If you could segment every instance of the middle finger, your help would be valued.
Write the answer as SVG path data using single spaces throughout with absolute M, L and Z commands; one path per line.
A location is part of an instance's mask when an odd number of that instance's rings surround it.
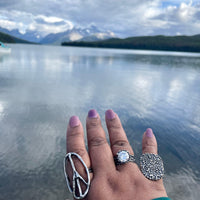
M 96 110 L 91 110 L 88 112 L 87 123 L 86 123 L 88 142 L 88 147 L 94 174 L 101 173 L 107 173 L 111 172 L 116 169 L 115 168 L 112 151 L 111 150 L 106 138 L 106 136 L 102 126 L 100 118 Z

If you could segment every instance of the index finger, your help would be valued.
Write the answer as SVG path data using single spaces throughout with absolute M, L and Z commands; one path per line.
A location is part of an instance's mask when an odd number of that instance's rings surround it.
M 72 116 L 69 121 L 68 127 L 67 130 L 67 135 L 66 139 L 67 147 L 67 153 L 72 152 L 77 153 L 83 160 L 88 168 L 92 167 L 91 166 L 91 164 L 89 156 L 85 146 L 84 138 L 84 134 L 83 127 L 78 117 L 76 116 Z M 75 166 L 77 170 L 84 178 L 86 175 L 84 168 L 82 165 L 82 163 L 76 158 L 75 157 L 74 162 Z

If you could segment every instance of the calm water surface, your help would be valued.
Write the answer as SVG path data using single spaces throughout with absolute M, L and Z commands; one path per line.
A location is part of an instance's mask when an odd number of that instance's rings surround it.
M 163 158 L 165 164 L 166 174 L 164 180 L 169 196 L 173 199 L 198 200 L 200 193 L 200 102 L 200 55 L 180 53 L 102 49 L 77 48 L 44 46 L 18 45 L 12 45 L 12 53 L 7 56 L 0 55 L 0 200 L 24 200 L 31 199 L 54 200 L 72 198 L 67 191 L 62 169 L 62 163 L 65 152 L 65 134 L 68 121 L 71 115 L 78 115 L 83 123 L 85 122 L 88 110 L 94 107 L 98 112 L 103 120 L 106 109 L 112 108 L 120 117 L 137 158 L 141 153 L 141 145 L 142 135 L 147 127 L 151 127 L 154 131 L 158 141 L 159 153 Z

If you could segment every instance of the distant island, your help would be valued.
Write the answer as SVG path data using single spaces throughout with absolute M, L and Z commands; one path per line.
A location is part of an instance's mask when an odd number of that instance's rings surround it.
M 4 43 L 20 43 L 29 44 L 33 44 L 33 43 L 22 39 L 16 38 L 18 37 L 11 36 L 11 35 L 0 32 L 0 41 Z
M 200 52 L 200 33 L 199 35 L 189 36 L 165 36 L 161 35 L 153 36 L 131 37 L 123 39 L 114 38 L 101 41 L 95 41 L 91 42 L 81 41 L 68 42 L 64 42 L 60 45 L 65 46 L 69 46 L 88 47 L 109 48 L 131 49 L 142 50 L 146 50 L 171 51 L 192 52 Z

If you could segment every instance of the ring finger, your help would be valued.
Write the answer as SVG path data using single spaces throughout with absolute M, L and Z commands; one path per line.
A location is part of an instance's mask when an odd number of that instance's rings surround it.
M 110 142 L 113 155 L 116 156 L 116 155 L 120 150 L 124 150 L 128 151 L 130 155 L 133 155 L 134 153 L 129 143 L 125 132 L 122 126 L 119 118 L 118 115 L 111 110 L 107 110 L 105 114 L 107 128 L 109 133 Z M 119 167 L 117 167 L 119 170 L 129 165 L 123 165 Z

